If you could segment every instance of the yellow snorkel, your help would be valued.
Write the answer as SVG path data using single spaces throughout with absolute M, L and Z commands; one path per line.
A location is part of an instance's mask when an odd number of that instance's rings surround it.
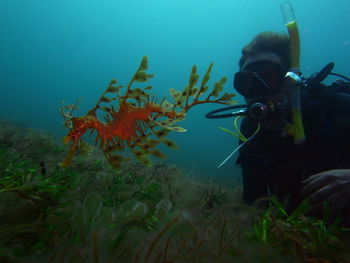
M 285 23 L 287 27 L 289 35 L 291 47 L 291 66 L 289 74 L 288 76 L 294 84 L 292 90 L 291 98 L 292 108 L 292 116 L 293 124 L 287 125 L 286 130 L 289 134 L 293 136 L 295 144 L 301 144 L 305 139 L 304 127 L 303 127 L 301 110 L 300 93 L 301 82 L 300 75 L 300 41 L 298 28 L 297 23 L 295 17 L 294 11 L 290 2 L 286 2 L 281 5 L 281 10 L 283 17 Z

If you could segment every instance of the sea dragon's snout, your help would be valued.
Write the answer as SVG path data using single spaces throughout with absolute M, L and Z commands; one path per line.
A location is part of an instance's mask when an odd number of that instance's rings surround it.
M 78 127 L 76 128 L 75 128 L 66 136 L 63 139 L 64 144 L 68 144 L 72 140 L 72 144 L 64 160 L 60 163 L 58 164 L 62 167 L 67 167 L 71 165 L 74 154 L 78 146 L 78 143 L 81 137 L 86 131 L 88 127 L 89 123 L 88 121 L 85 121 L 84 117 L 79 117 L 81 118 L 74 118 L 72 119 L 74 127 Z

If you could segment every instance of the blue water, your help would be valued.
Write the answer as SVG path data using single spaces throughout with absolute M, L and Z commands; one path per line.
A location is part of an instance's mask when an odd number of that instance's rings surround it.
M 211 80 L 217 80 L 223 76 L 229 77 L 224 91 L 233 92 L 232 77 L 237 68 L 242 46 L 246 44 L 259 32 L 268 30 L 286 32 L 279 6 L 282 1 L 268 0 L 140 0 L 0 0 L 0 118 L 22 122 L 28 126 L 44 130 L 57 137 L 65 136 L 65 132 L 59 112 L 60 102 L 73 103 L 79 98 L 83 99 L 80 110 L 75 114 L 84 114 L 93 106 L 112 78 L 117 78 L 122 85 L 127 83 L 145 55 L 149 57 L 149 72 L 157 74 L 151 82 L 154 91 L 160 98 L 167 94 L 169 88 L 181 89 L 186 85 L 192 65 L 196 64 L 202 76 L 210 62 L 215 62 Z M 332 60 L 336 63 L 335 72 L 350 75 L 349 63 L 350 59 L 350 2 L 346 0 L 307 0 L 292 1 L 299 25 L 302 42 L 302 70 L 306 77 Z M 219 171 L 214 168 L 236 147 L 236 139 L 219 130 L 217 126 L 232 127 L 232 119 L 209 120 L 204 118 L 204 113 L 218 106 L 202 105 L 189 112 L 187 119 L 181 126 L 188 129 L 188 133 L 179 133 L 172 136 L 182 148 L 177 151 L 167 150 L 168 163 L 174 163 L 194 174 L 216 178 L 239 178 L 240 172 L 234 165 L 235 158 Z

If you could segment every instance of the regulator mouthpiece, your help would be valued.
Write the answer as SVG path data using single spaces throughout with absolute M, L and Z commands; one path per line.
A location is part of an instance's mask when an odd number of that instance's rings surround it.
M 259 102 L 255 102 L 248 107 L 248 115 L 258 121 L 261 121 L 267 118 L 269 114 L 269 110 L 270 111 L 267 105 L 263 103 Z

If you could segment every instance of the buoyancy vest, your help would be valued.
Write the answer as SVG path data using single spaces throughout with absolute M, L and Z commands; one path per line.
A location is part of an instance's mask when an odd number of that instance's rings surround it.
M 254 138 L 241 149 L 236 163 L 242 167 L 243 183 L 243 198 L 250 203 L 263 196 L 272 194 L 277 195 L 281 200 L 288 197 L 290 210 L 294 208 L 301 200 L 299 195 L 302 180 L 313 174 L 331 169 L 350 168 L 350 129 L 339 129 L 336 124 L 334 116 L 339 115 L 350 116 L 350 83 L 338 82 L 330 86 L 319 84 L 317 93 L 311 88 L 302 91 L 302 113 L 306 139 L 301 145 L 294 145 L 292 136 L 281 137 L 280 133 L 268 131 L 263 128 Z M 257 123 L 247 118 L 242 121 L 241 131 L 247 138 L 255 131 Z M 337 95 L 341 92 L 348 96 L 348 101 L 337 103 Z M 310 96 L 311 89 L 314 93 Z

